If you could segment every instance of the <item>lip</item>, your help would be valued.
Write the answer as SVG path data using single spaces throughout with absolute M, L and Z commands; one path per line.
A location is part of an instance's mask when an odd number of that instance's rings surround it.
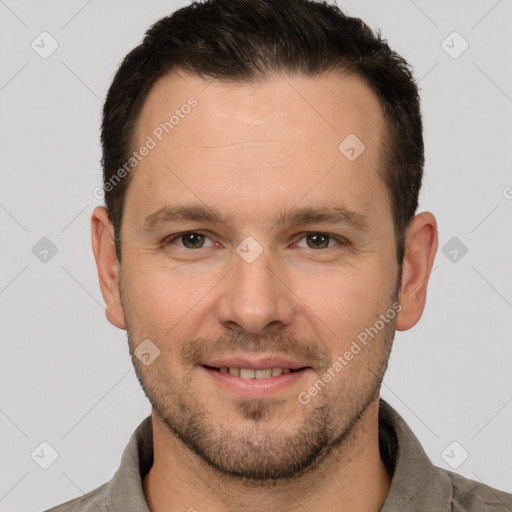
M 279 393 L 287 388 L 291 387 L 312 371 L 310 367 L 299 367 L 303 369 L 273 377 L 259 379 L 257 378 L 246 379 L 216 370 L 211 369 L 204 366 L 198 367 L 211 378 L 224 390 L 231 394 L 235 394 L 240 397 L 253 399 L 258 398 L 264 398 Z M 263 369 L 262 367 L 254 366 L 241 366 L 242 368 Z M 276 364 L 273 366 L 277 367 L 280 365 Z M 239 367 L 233 364 L 232 367 Z M 264 367 L 269 369 L 269 366 Z
M 259 369 L 265 369 L 278 367 L 283 368 L 289 368 L 293 370 L 304 368 L 309 366 L 306 362 L 294 360 L 278 355 L 272 356 L 266 355 L 262 357 L 254 357 L 250 359 L 241 356 L 225 357 L 218 359 L 207 361 L 200 363 L 204 366 L 207 366 L 219 368 L 224 367 L 244 368 L 256 370 Z

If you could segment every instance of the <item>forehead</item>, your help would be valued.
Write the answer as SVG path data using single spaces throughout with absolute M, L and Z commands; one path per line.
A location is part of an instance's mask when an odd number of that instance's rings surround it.
M 197 103 L 190 118 L 199 122 L 187 121 L 187 131 L 177 129 L 177 123 L 172 130 L 172 142 L 177 146 L 188 141 L 192 135 L 200 146 L 216 135 L 231 143 L 252 141 L 255 135 L 264 135 L 265 140 L 292 141 L 302 140 L 317 143 L 322 139 L 327 143 L 336 142 L 340 136 L 356 133 L 372 144 L 379 134 L 379 129 L 375 129 L 384 114 L 376 95 L 363 79 L 355 75 L 344 76 L 339 73 L 318 76 L 313 78 L 301 76 L 273 75 L 255 84 L 226 82 L 202 79 L 177 70 L 165 75 L 154 84 L 143 106 L 137 123 L 136 138 L 146 136 L 180 110 L 193 98 Z M 213 120 L 217 125 L 209 126 L 210 134 L 205 136 L 202 123 Z M 278 130 L 283 124 L 288 124 L 286 132 Z M 223 141 L 215 139 L 218 144 Z
M 228 197 L 242 197 L 245 191 L 269 205 L 296 203 L 307 195 L 310 201 L 325 197 L 325 204 L 334 204 L 341 195 L 345 206 L 360 210 L 375 204 L 375 196 L 388 196 L 381 177 L 380 149 L 383 113 L 379 100 L 369 86 L 357 76 L 325 75 L 313 78 L 277 74 L 257 84 L 228 83 L 215 80 L 208 81 L 175 71 L 159 79 L 152 88 L 141 111 L 136 128 L 134 149 L 143 146 L 150 137 L 155 145 L 136 167 L 130 189 L 146 190 L 142 195 L 132 194 L 141 208 L 145 193 L 150 194 L 153 203 L 172 202 L 186 194 L 214 206 L 223 201 L 224 208 L 229 208 Z

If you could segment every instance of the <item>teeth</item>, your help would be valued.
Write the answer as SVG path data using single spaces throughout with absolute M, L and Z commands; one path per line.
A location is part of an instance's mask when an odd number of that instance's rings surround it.
M 255 378 L 267 378 L 271 377 L 272 373 L 272 371 L 269 367 L 269 369 L 261 369 L 255 370 Z
M 257 369 L 257 370 L 245 368 L 227 367 L 220 367 L 220 373 L 226 373 L 246 379 L 251 379 L 256 378 L 258 379 L 274 377 L 279 375 L 284 374 L 290 373 L 290 368 L 282 368 L 278 367 L 265 369 Z
M 255 372 L 253 369 L 249 369 L 241 368 L 240 371 L 240 377 L 246 379 L 251 379 L 255 377 Z

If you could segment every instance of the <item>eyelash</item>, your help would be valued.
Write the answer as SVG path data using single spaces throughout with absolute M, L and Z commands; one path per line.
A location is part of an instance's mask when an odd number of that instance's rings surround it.
M 170 244 L 179 239 L 191 234 L 198 234 L 210 238 L 207 233 L 200 231 L 186 231 L 188 232 L 183 232 L 172 235 L 164 240 L 161 245 L 164 246 L 170 245 Z M 346 239 L 332 235 L 331 234 L 318 231 L 311 231 L 305 233 L 299 240 L 299 241 L 308 236 L 313 234 L 326 236 L 338 242 L 338 245 L 345 246 L 349 243 Z M 184 246 L 178 246 L 183 249 L 187 249 L 191 251 L 198 250 L 206 247 L 200 247 L 197 249 L 190 249 Z M 333 248 L 334 246 L 323 249 L 310 249 L 313 250 L 324 250 Z

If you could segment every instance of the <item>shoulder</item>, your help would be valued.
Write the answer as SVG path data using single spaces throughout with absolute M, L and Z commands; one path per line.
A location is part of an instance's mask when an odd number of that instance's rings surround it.
M 80 497 L 70 500 L 45 511 L 43 512 L 107 512 L 111 509 L 105 504 L 106 491 L 109 484 L 107 483 Z
M 446 470 L 440 469 L 443 472 L 450 478 L 453 490 L 452 503 L 452 508 L 453 512 L 512 512 L 512 494 L 497 489 Z

